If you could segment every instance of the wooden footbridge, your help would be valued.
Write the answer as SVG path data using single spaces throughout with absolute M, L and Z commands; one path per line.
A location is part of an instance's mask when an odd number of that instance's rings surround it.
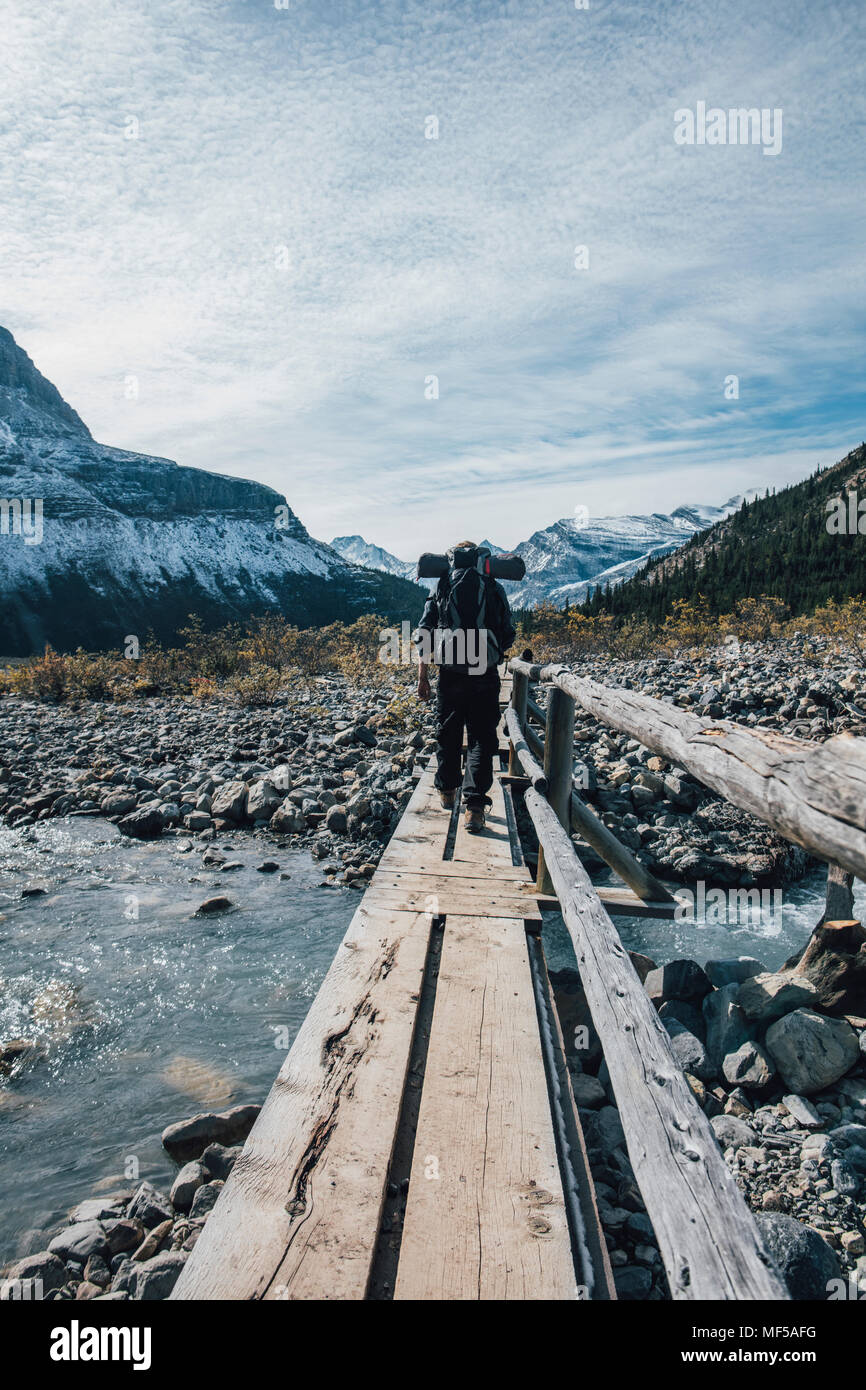
M 610 919 L 618 912 L 672 915 L 673 899 L 585 805 L 574 783 L 574 704 L 636 737 L 834 864 L 833 893 L 850 890 L 851 875 L 866 876 L 866 758 L 863 740 L 848 739 L 846 770 L 828 748 L 702 720 L 655 700 L 515 660 L 503 683 L 502 758 L 483 835 L 467 834 L 458 804 L 450 815 L 439 806 L 430 765 L 422 774 L 228 1181 L 171 1297 L 178 1299 L 608 1300 L 616 1295 L 542 946 L 542 909 L 559 906 L 573 941 L 581 978 L 604 1053 L 634 1169 L 675 1298 L 767 1300 L 787 1296 L 765 1254 L 751 1216 Z M 596 892 L 573 847 L 573 827 L 624 879 L 621 889 Z M 513 795 L 520 790 L 542 847 L 534 878 L 523 859 Z M 549 685 L 545 712 L 531 699 L 530 680 Z

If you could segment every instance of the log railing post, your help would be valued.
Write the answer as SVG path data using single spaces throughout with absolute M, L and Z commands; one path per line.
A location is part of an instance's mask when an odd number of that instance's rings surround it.
M 570 833 L 571 801 L 573 787 L 574 727 L 575 701 L 558 686 L 550 686 L 548 693 L 544 748 L 544 771 L 548 785 L 547 799 L 562 826 Z M 553 885 L 544 862 L 544 851 L 540 844 L 539 851 L 536 886 L 539 893 L 553 894 Z
M 854 875 L 832 861 L 828 864 L 825 908 L 818 926 L 828 922 L 853 919 L 853 893 Z
M 521 731 L 526 727 L 528 690 L 529 684 L 528 678 L 523 672 L 515 671 L 512 676 L 512 684 L 511 703 L 520 725 Z M 509 758 L 508 771 L 510 776 L 520 776 L 522 771 L 512 742 L 509 751 Z

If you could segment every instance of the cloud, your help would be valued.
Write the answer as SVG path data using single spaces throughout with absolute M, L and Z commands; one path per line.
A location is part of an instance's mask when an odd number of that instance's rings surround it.
M 761 8 L 596 2 L 578 12 L 565 1 L 294 0 L 281 12 L 265 0 L 74 0 L 60 9 L 14 0 L 5 40 L 3 321 L 103 441 L 261 480 L 281 489 L 315 535 L 360 531 L 402 555 L 449 540 L 458 508 L 468 529 L 510 544 L 583 501 L 597 514 L 725 499 L 731 492 L 788 480 L 860 441 L 857 339 L 863 323 L 861 93 L 856 57 L 864 52 L 855 0 L 817 16 L 802 0 L 768 0 Z M 784 151 L 774 160 L 749 147 L 676 147 L 673 111 L 696 103 L 784 108 Z M 740 378 L 740 399 L 726 402 L 722 383 L 731 372 Z M 589 247 L 589 269 L 574 269 L 575 246 Z M 424 399 L 428 376 L 439 377 L 439 399 Z M 427 117 L 438 118 L 438 139 L 424 139 Z M 124 395 L 127 376 L 137 377 L 138 399 Z

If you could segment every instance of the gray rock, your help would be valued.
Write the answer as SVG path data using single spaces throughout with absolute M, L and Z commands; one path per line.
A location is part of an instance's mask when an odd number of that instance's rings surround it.
M 725 1056 L 736 1051 L 754 1037 L 756 1029 L 746 1019 L 737 1001 L 737 997 L 740 986 L 734 981 L 713 991 L 705 996 L 702 1007 L 706 1025 L 706 1045 L 711 1064 L 717 1074 L 720 1070 Z
M 284 795 L 283 790 L 278 790 L 268 779 L 262 779 L 254 782 L 249 786 L 246 807 L 246 817 L 252 821 L 268 821 L 281 802 Z
M 752 1126 L 742 1119 L 731 1115 L 722 1114 L 714 1117 L 710 1121 L 711 1126 L 722 1149 L 732 1148 L 737 1149 L 744 1146 L 751 1146 L 757 1143 L 757 1135 Z
M 150 803 L 124 816 L 117 824 L 120 831 L 130 837 L 142 839 L 154 839 L 161 836 L 164 825 L 163 817 L 156 803 Z
M 106 1233 L 101 1223 L 97 1221 L 82 1221 L 67 1227 L 49 1242 L 48 1251 L 66 1261 L 77 1261 L 84 1264 L 91 1255 L 108 1256 L 109 1248 Z
M 225 912 L 230 911 L 235 905 L 231 899 L 224 895 L 216 895 L 203 901 L 196 910 L 194 916 L 207 916 L 216 915 Z
M 128 1217 L 139 1222 L 149 1230 L 164 1221 L 173 1219 L 174 1211 L 169 1198 L 145 1180 L 135 1193 L 128 1209 Z
M 247 784 L 239 780 L 233 780 L 225 783 L 217 789 L 212 799 L 211 814 L 214 818 L 219 818 L 242 823 L 245 817 L 248 791 Z
M 188 1212 L 192 1205 L 196 1192 L 207 1180 L 207 1171 L 200 1161 L 190 1161 L 183 1166 L 176 1177 L 171 1190 L 170 1199 L 173 1206 L 177 1211 Z
M 841 1277 L 841 1270 L 834 1252 L 818 1233 L 788 1215 L 766 1213 L 755 1216 L 762 1241 L 794 1301 L 826 1301 L 828 1282 Z
M 818 1000 L 818 989 L 804 976 L 793 975 L 790 971 L 759 975 L 746 980 L 740 987 L 737 999 L 747 1019 L 764 1024 L 771 1022 L 802 1007 L 808 1007 Z
M 341 805 L 332 805 L 325 814 L 325 824 L 329 830 L 336 834 L 345 834 L 347 829 L 348 821 L 346 810 Z
M 169 1126 L 163 1131 L 162 1138 L 163 1145 L 172 1157 L 181 1162 L 200 1157 L 209 1144 L 232 1145 L 246 1139 L 261 1109 L 260 1105 L 244 1105 L 219 1113 L 203 1113 Z
M 738 985 L 752 977 L 766 972 L 766 967 L 759 961 L 751 957 L 743 956 L 736 958 L 729 958 L 707 961 L 704 969 L 713 986 L 718 989 L 733 983 Z
M 650 997 L 659 1005 L 663 1002 L 674 999 L 689 1001 L 699 1001 L 711 990 L 712 986 L 706 974 L 697 962 L 689 959 L 678 959 L 652 971 L 646 977 L 645 988 Z
M 291 795 L 286 797 L 274 813 L 269 823 L 270 829 L 281 834 L 287 834 L 300 833 L 304 828 L 304 819 L 298 808 L 291 799 Z
M 163 1252 L 149 1260 L 136 1266 L 131 1293 L 134 1299 L 142 1301 L 159 1301 L 167 1298 L 174 1288 L 188 1256 L 180 1252 Z
M 638 1301 L 646 1299 L 652 1287 L 652 1275 L 649 1269 L 642 1266 L 627 1265 L 613 1270 L 615 1288 L 618 1299 L 624 1301 Z
M 195 1194 L 190 1211 L 191 1219 L 197 1219 L 208 1215 L 215 1205 L 225 1183 L 219 1179 L 199 1187 Z
M 211 1179 L 226 1180 L 242 1150 L 242 1146 L 226 1147 L 218 1143 L 211 1143 L 202 1153 L 201 1160 Z
M 42 1281 L 43 1294 L 62 1287 L 67 1281 L 68 1275 L 64 1262 L 56 1253 L 46 1250 L 26 1256 L 13 1265 L 6 1278 L 12 1280 Z
M 121 1216 L 129 1199 L 128 1195 L 124 1198 L 103 1199 L 99 1198 L 88 1199 L 78 1204 L 72 1211 L 69 1218 L 71 1222 L 115 1220 Z
M 714 1069 L 704 1044 L 675 1018 L 666 1018 L 663 1023 L 669 1036 L 672 1050 L 678 1064 L 683 1071 L 692 1074 L 704 1082 L 713 1079 Z
M 706 1021 L 700 1006 L 688 1001 L 678 1000 L 668 1000 L 662 1004 L 658 1011 L 659 1017 L 664 1023 L 671 1018 L 675 1019 L 691 1033 L 704 1042 L 706 1038 Z
M 866 1125 L 857 1123 L 849 1123 L 836 1127 L 830 1131 L 829 1136 L 835 1145 L 843 1149 L 847 1149 L 852 1147 L 866 1150 Z
M 604 1087 L 597 1078 L 587 1073 L 579 1073 L 571 1075 L 571 1083 L 576 1103 L 579 1108 L 596 1109 L 606 1104 L 606 1093 Z
M 775 1074 L 769 1057 L 764 1049 L 755 1041 L 747 1041 L 737 1051 L 729 1054 L 724 1059 L 722 1069 L 725 1079 L 733 1086 L 742 1086 L 745 1091 L 757 1091 L 765 1089 L 772 1080 Z
M 854 1029 L 843 1019 L 833 1019 L 800 1008 L 771 1024 L 766 1035 L 766 1046 L 789 1091 L 810 1095 L 823 1089 L 844 1075 L 859 1057 L 858 1039 Z
M 833 1189 L 842 1196 L 856 1197 L 860 1192 L 863 1182 L 862 1176 L 846 1158 L 839 1158 L 831 1161 L 830 1172 Z
M 801 1127 L 808 1129 L 818 1129 L 823 1127 L 824 1120 L 812 1104 L 805 1097 L 791 1094 L 783 1096 L 782 1103 Z

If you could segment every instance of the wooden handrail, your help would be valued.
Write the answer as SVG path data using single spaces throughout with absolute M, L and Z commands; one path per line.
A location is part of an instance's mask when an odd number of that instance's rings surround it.
M 534 788 L 544 795 L 548 789 L 548 780 L 542 768 L 533 756 L 523 736 L 517 712 L 512 706 L 505 711 L 505 722 L 511 747 L 525 774 Z
M 575 675 L 560 665 L 545 666 L 514 660 L 508 665 L 525 678 L 552 682 L 600 721 L 631 736 L 691 774 L 739 808 L 757 816 L 777 832 L 818 857 L 833 862 L 862 879 L 866 879 L 866 740 L 843 734 L 821 743 L 797 739 L 773 731 L 752 729 L 727 721 L 709 721 L 649 696 L 621 688 L 613 688 Z
M 718 1147 L 714 1133 L 696 1101 L 675 1058 L 667 1034 L 556 813 L 539 793 L 529 788 L 524 795 L 574 948 L 586 998 L 602 1045 L 623 1125 L 631 1164 L 657 1238 L 674 1300 L 781 1300 L 789 1298 L 763 1249 L 755 1222 Z

